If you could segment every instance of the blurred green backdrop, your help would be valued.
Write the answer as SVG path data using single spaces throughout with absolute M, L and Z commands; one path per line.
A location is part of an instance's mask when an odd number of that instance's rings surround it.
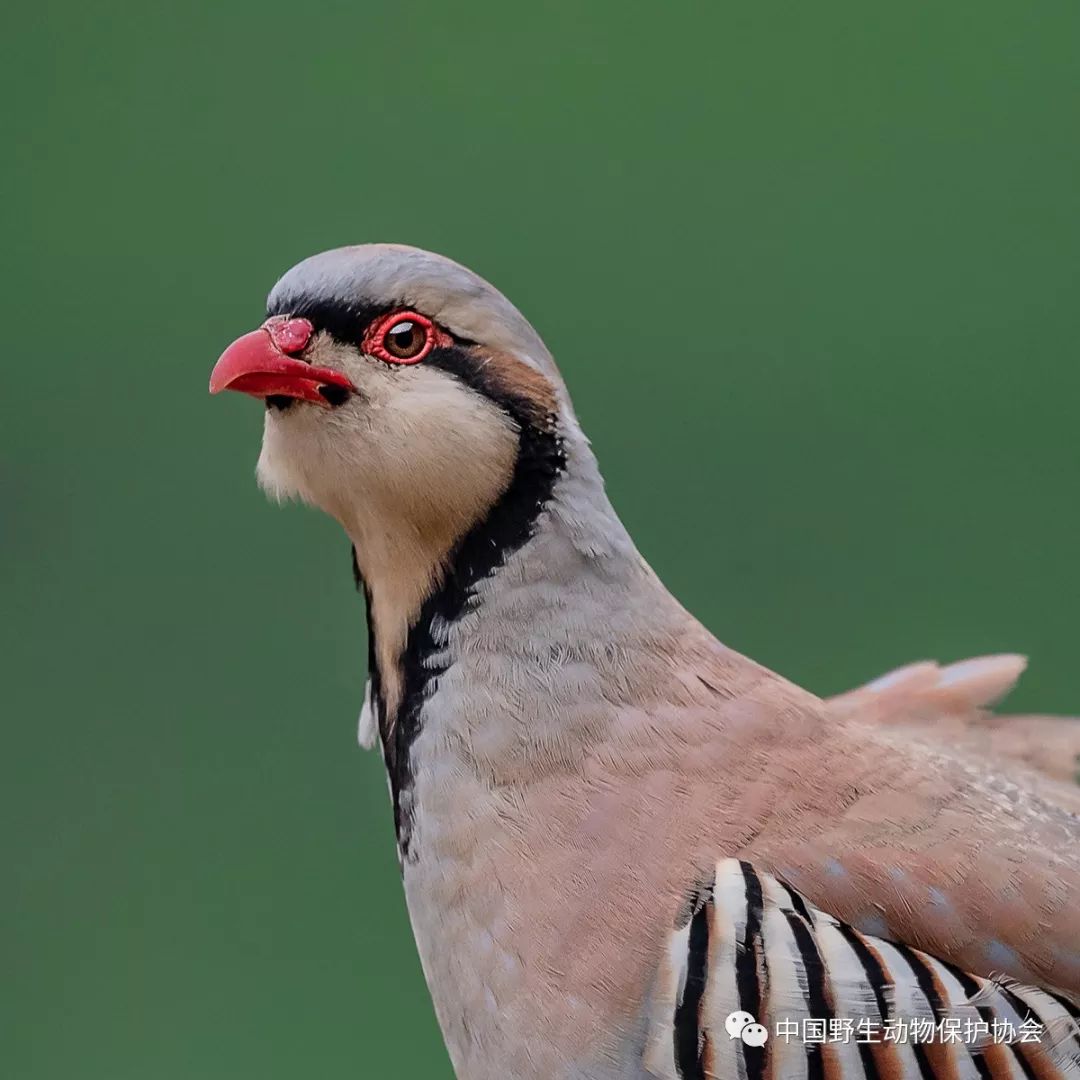
M 206 396 L 207 373 L 222 346 L 260 321 L 265 291 L 299 257 L 350 241 L 400 239 L 451 254 L 495 281 L 532 318 L 560 359 L 620 510 L 660 575 L 724 640 L 821 692 L 835 692 L 904 661 L 1016 648 L 1034 657 L 1015 703 L 1030 710 L 1080 710 L 1077 658 L 1080 273 L 1080 10 L 1072 0 L 671 4 L 648 12 L 622 4 L 300 4 L 231 0 L 191 6 L 50 2 L 7 15 L 4 313 L 3 530 L 3 1043 L 4 1073 L 19 1080 L 449 1076 L 404 914 L 380 762 L 354 746 L 366 657 L 361 601 L 351 589 L 347 543 L 333 524 L 304 509 L 272 509 L 252 481 L 262 416 L 255 402 Z

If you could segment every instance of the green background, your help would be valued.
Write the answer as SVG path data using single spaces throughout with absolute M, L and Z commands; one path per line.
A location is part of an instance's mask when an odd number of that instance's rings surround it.
M 309 252 L 369 239 L 408 241 L 453 255 L 500 285 L 533 320 L 559 358 L 620 510 L 646 555 L 679 596 L 726 641 L 822 693 L 838 691 L 905 661 L 1015 648 L 1034 657 L 1015 704 L 1041 712 L 1080 709 L 1077 659 L 1080 273 L 1080 10 L 1073 0 L 665 4 L 334 4 L 234 1 L 209 5 L 47 3 L 6 15 L 2 473 L 3 550 L 2 961 L 3 1073 L 19 1080 L 449 1076 L 403 910 L 381 763 L 354 745 L 367 648 L 344 536 L 311 510 L 270 507 L 252 480 L 262 418 L 254 401 L 206 396 L 208 370 L 226 342 L 260 323 L 264 296 L 278 274 Z

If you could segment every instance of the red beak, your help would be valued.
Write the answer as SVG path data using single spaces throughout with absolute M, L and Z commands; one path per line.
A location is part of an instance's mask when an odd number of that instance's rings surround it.
M 293 357 L 305 348 L 314 331 L 311 323 L 306 320 L 274 317 L 257 330 L 244 335 L 231 344 L 219 358 L 210 376 L 209 391 L 214 394 L 226 389 L 242 392 L 258 398 L 282 396 L 303 400 L 330 407 L 331 401 L 319 391 L 323 387 L 337 387 L 351 392 L 356 388 L 343 373 L 328 368 L 318 367 Z

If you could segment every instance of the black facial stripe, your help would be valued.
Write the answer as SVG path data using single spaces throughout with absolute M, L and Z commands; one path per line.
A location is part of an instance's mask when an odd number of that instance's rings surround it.
M 267 305 L 266 318 L 282 315 L 307 319 L 318 332 L 326 332 L 339 343 L 358 347 L 371 323 L 390 312 L 414 307 L 406 299 L 377 303 L 364 300 L 352 301 L 336 298 L 284 294 Z M 472 344 L 468 340 L 446 331 L 459 344 Z
M 533 399 L 506 386 L 498 377 L 498 369 L 480 352 L 459 344 L 454 346 L 434 349 L 422 363 L 437 368 L 453 376 L 468 387 L 494 403 L 510 415 L 520 428 L 532 427 L 542 430 L 553 430 L 557 419 L 544 411 L 544 407 Z
M 482 358 L 461 345 L 435 350 L 424 362 L 444 370 L 503 409 L 518 426 L 518 450 L 513 474 L 507 489 L 480 521 L 461 539 L 451 557 L 442 583 L 424 602 L 408 632 L 400 661 L 403 697 L 394 717 L 388 715 L 376 659 L 369 584 L 362 583 L 353 552 L 354 575 L 365 590 L 368 608 L 369 642 L 369 677 L 393 798 L 395 821 L 402 857 L 408 858 L 412 824 L 409 794 L 413 781 L 410 750 L 420 730 L 421 709 L 447 667 L 431 664 L 431 659 L 442 647 L 432 636 L 432 623 L 449 626 L 465 611 L 477 583 L 494 572 L 533 535 L 538 518 L 551 497 L 557 479 L 566 465 L 556 417 L 543 412 L 535 401 L 501 385 L 488 372 Z
M 440 649 L 431 633 L 433 619 L 448 627 L 463 613 L 477 583 L 495 571 L 532 536 L 539 515 L 550 498 L 557 478 L 566 466 L 556 418 L 528 396 L 502 384 L 484 359 L 469 347 L 474 343 L 452 334 L 454 345 L 435 349 L 422 363 L 448 373 L 507 412 L 518 428 L 518 453 L 510 485 L 485 516 L 461 539 L 452 555 L 442 584 L 426 600 L 408 632 L 401 658 L 402 698 L 395 717 L 388 716 L 374 638 L 370 585 L 362 581 L 353 551 L 353 577 L 366 596 L 368 616 L 369 664 L 373 709 L 377 719 L 390 780 L 401 856 L 408 857 L 412 824 L 409 793 L 413 780 L 409 750 L 419 733 L 421 709 L 445 668 L 430 665 L 430 658 Z M 370 323 L 391 311 L 412 306 L 405 300 L 375 304 L 364 300 L 283 293 L 267 305 L 267 317 L 282 315 L 309 319 L 316 331 L 329 333 L 337 342 L 358 348 Z
M 316 331 L 325 331 L 341 343 L 359 345 L 365 330 L 375 318 L 405 304 L 374 304 L 360 300 L 354 302 L 341 299 L 285 294 L 267 306 L 267 317 L 284 315 L 299 318 L 304 318 L 311 322 Z
M 528 397 L 507 390 L 494 375 L 485 357 L 471 350 L 472 342 L 443 328 L 454 340 L 454 346 L 435 349 L 423 362 L 427 366 L 435 367 L 452 375 L 508 412 L 519 426 L 545 426 L 553 423 L 555 418 L 544 415 L 542 407 Z M 284 294 L 267 307 L 267 317 L 282 315 L 308 319 L 317 332 L 325 332 L 340 343 L 358 348 L 365 332 L 374 320 L 392 311 L 410 306 L 406 300 L 377 304 L 361 300 L 351 302 L 338 298 L 325 298 Z

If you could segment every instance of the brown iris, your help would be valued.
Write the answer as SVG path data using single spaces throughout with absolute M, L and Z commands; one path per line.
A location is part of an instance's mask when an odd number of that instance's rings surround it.
M 382 343 L 388 354 L 400 360 L 413 359 L 419 355 L 426 345 L 428 336 L 427 329 L 416 322 L 408 319 L 404 319 L 390 326 L 384 334 Z

